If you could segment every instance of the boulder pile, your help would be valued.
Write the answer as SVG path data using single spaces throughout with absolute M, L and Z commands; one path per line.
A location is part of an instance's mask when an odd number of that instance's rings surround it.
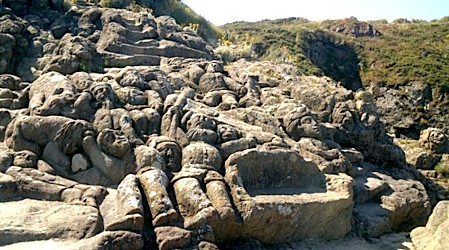
M 414 167 L 407 164 L 404 151 L 393 142 L 380 118 L 372 93 L 367 90 L 351 91 L 324 77 L 303 76 L 294 66 L 252 61 L 239 61 L 226 65 L 215 57 L 208 45 L 191 30 L 184 30 L 170 17 L 153 17 L 151 13 L 92 7 L 73 7 L 70 11 L 51 20 L 38 15 L 18 17 L 10 8 L 1 8 L 4 14 L 0 19 L 0 68 L 0 138 L 2 142 L 0 160 L 0 246 L 28 247 L 35 243 L 59 249 L 139 249 L 156 247 L 160 249 L 213 249 L 237 242 L 257 241 L 261 244 L 278 244 L 309 239 L 336 240 L 351 234 L 361 237 L 379 237 L 388 233 L 406 231 L 425 224 L 431 212 L 431 200 Z M 429 147 L 438 151 L 441 147 L 430 141 Z

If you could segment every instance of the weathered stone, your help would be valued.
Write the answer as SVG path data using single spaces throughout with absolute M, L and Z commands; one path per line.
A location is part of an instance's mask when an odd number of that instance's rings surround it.
M 163 250 L 168 249 L 182 248 L 187 246 L 190 245 L 191 241 L 191 232 L 187 230 L 181 228 L 175 227 L 170 227 L 166 226 L 168 227 L 159 227 L 155 228 L 156 238 L 156 240 L 158 244 L 159 249 Z
M 154 227 L 172 225 L 177 224 L 179 217 L 171 200 L 169 194 L 168 196 L 167 188 L 169 184 L 169 180 L 165 173 L 159 169 L 155 168 L 151 169 L 144 169 L 139 172 L 138 177 L 142 186 L 143 192 L 145 193 L 148 204 L 152 218 L 152 223 Z
M 449 141 L 443 131 L 435 128 L 428 128 L 428 129 L 421 131 L 420 137 L 419 140 L 422 145 L 426 148 L 430 149 L 433 153 L 440 154 L 445 153 L 449 153 Z
M 395 231 L 400 231 L 409 230 L 417 226 L 424 224 L 431 211 L 429 198 L 424 187 L 420 182 L 413 180 L 394 180 L 392 177 L 375 171 L 374 175 L 378 181 L 378 188 L 372 190 L 377 192 L 370 195 L 359 201 L 362 201 L 374 194 L 374 198 L 364 203 L 356 203 L 354 210 L 355 227 L 359 235 L 365 235 L 371 237 L 377 237 L 383 234 Z M 383 182 L 387 184 L 388 188 L 382 183 Z M 381 204 L 377 203 L 380 198 Z
M 1 150 L 0 153 L 0 172 L 4 172 L 11 166 L 13 159 L 13 155 L 10 153 L 4 150 Z
M 356 178 L 354 189 L 354 199 L 356 203 L 363 203 L 374 198 L 375 196 L 389 188 L 388 183 L 383 180 L 382 180 L 375 178 L 370 177 L 368 178 Z
M 397 123 L 381 119 L 379 113 L 396 113 L 401 100 L 385 91 L 385 98 L 391 98 L 379 110 L 375 104 L 378 88 L 360 89 L 359 77 L 352 73 L 339 79 L 347 89 L 329 78 L 303 76 L 296 66 L 243 60 L 223 66 L 223 62 L 214 60 L 209 46 L 190 28 L 182 29 L 172 17 L 154 17 L 149 13 L 96 7 L 85 1 L 62 14 L 62 0 L 4 1 L 6 8 L 0 8 L 0 71 L 20 75 L 0 75 L 0 121 L 0 138 L 9 149 L 0 152 L 0 173 L 1 208 L 22 197 L 65 202 L 34 206 L 35 202 L 18 212 L 21 217 L 29 216 L 36 226 L 58 228 L 54 233 L 39 233 L 31 225 L 0 238 L 7 244 L 25 239 L 37 240 L 60 239 L 59 249 L 140 249 L 157 241 L 159 248 L 216 249 L 218 244 L 254 239 L 250 244 L 237 247 L 263 248 L 262 243 L 280 243 L 279 249 L 302 245 L 293 241 L 313 238 L 330 239 L 343 238 L 349 231 L 369 239 L 378 249 L 380 242 L 387 241 L 385 247 L 397 248 L 401 237 L 385 240 L 382 235 L 394 231 L 410 230 L 414 226 L 423 224 L 429 213 L 430 201 L 447 196 L 440 191 L 428 195 L 414 169 L 406 165 L 404 154 L 392 141 L 383 122 L 404 134 L 411 135 L 420 130 L 404 118 Z M 415 164 L 432 168 L 438 155 L 447 151 L 447 139 L 440 131 L 426 130 L 421 141 L 431 154 L 423 160 L 419 151 L 406 152 L 418 156 Z M 332 51 L 344 54 L 343 58 L 354 56 L 346 45 L 319 36 L 308 53 L 314 64 L 322 66 Z M 429 88 L 399 86 L 394 94 L 405 99 L 406 105 L 423 105 L 432 100 Z M 338 61 L 341 72 L 357 72 L 355 64 Z M 442 176 L 447 167 L 441 161 L 437 173 L 432 172 L 433 177 Z M 49 10 L 35 15 L 36 7 L 47 8 L 48 3 Z M 74 223 L 62 216 L 78 214 Z M 0 217 L 12 214 L 9 206 Z M 62 206 L 70 206 L 65 210 L 53 212 Z M 433 186 L 426 182 L 428 190 L 436 190 Z M 55 222 L 42 224 L 55 216 Z M 366 248 L 363 241 L 357 248 Z M 13 14 L 18 12 L 26 21 Z M 397 91 L 408 93 L 407 97 Z
M 89 206 L 70 205 L 59 202 L 52 202 L 27 199 L 23 200 L 0 203 L 1 212 L 0 217 L 0 245 L 10 244 L 24 241 L 58 239 L 68 239 L 77 240 L 94 236 L 101 231 L 102 227 L 101 218 L 98 210 Z
M 16 180 L 12 177 L 8 175 L 4 174 L 0 172 L 0 201 L 8 200 L 9 199 L 17 195 L 17 185 Z
M 144 245 L 144 240 L 141 234 L 139 234 L 127 231 L 104 231 L 90 238 L 84 239 L 72 245 L 74 249 L 85 249 L 108 250 L 117 250 L 124 249 L 135 250 L 142 249 Z M 70 247 L 67 249 L 71 249 Z
M 86 157 L 81 154 L 76 154 L 72 157 L 71 164 L 71 171 L 75 173 L 79 171 L 83 171 L 87 169 L 89 165 L 88 161 L 87 161 Z
M 314 163 L 305 161 L 302 157 L 293 151 L 283 150 L 263 151 L 254 149 L 250 149 L 242 152 L 233 154 L 226 162 L 226 179 L 230 186 L 232 196 L 236 206 L 242 217 L 243 223 L 239 230 L 240 234 L 255 238 L 268 243 L 299 240 L 308 237 L 315 237 L 331 239 L 342 237 L 351 230 L 352 191 L 353 179 L 345 175 L 334 176 L 322 174 Z M 304 218 L 301 214 L 310 214 L 312 210 L 316 216 Z M 318 225 L 324 224 L 334 226 L 324 228 Z M 269 167 L 276 164 L 276 170 Z M 326 190 L 326 182 L 330 183 Z M 263 226 L 260 222 L 266 222 Z M 289 225 L 288 229 L 285 225 Z
M 434 209 L 425 227 L 419 227 L 411 231 L 410 235 L 413 245 L 416 249 L 429 249 L 441 250 L 446 248 L 449 244 L 448 232 L 449 228 L 449 201 L 440 201 Z
M 82 120 L 74 120 L 60 116 L 50 116 L 46 117 L 38 116 L 19 116 L 8 125 L 6 133 L 5 144 L 10 148 L 16 151 L 27 150 L 31 151 L 38 156 L 40 156 L 42 152 L 42 148 L 49 142 L 54 140 L 58 148 L 64 152 L 70 154 L 75 152 L 81 147 L 82 137 L 83 133 L 87 130 L 92 130 L 92 125 Z
M 143 215 L 143 211 L 142 196 L 139 189 L 139 181 L 135 175 L 130 174 L 126 176 L 117 188 L 117 200 L 119 208 L 120 213 L 122 216 L 134 214 L 138 214 Z

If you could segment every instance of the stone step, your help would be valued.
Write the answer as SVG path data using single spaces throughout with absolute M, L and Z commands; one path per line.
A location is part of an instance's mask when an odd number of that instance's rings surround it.
M 116 53 L 106 52 L 102 52 L 105 61 L 106 67 L 115 67 L 138 66 L 156 66 L 160 65 L 161 57 L 153 55 L 136 54 L 134 55 L 125 55 Z
M 144 39 L 142 40 L 141 40 L 134 42 L 134 45 L 138 46 L 151 47 L 155 47 L 159 46 L 159 42 L 157 40 L 153 39 Z
M 126 28 L 130 30 L 137 31 L 142 31 L 143 27 L 143 25 L 141 24 L 136 24 L 136 22 L 135 20 L 127 19 L 123 17 L 121 18 L 122 22 L 121 24 Z
M 155 47 L 149 47 L 139 46 L 127 44 L 109 44 L 105 49 L 106 51 L 120 54 L 125 55 L 130 55 L 130 56 L 138 54 L 159 56 L 166 57 L 174 57 L 197 58 L 205 58 L 209 60 L 210 56 L 204 52 L 187 47 L 183 45 L 179 45 L 174 43 L 172 44 L 167 44 L 163 46 Z
M 144 31 L 138 31 L 130 30 L 128 29 L 126 33 L 127 33 L 127 38 L 132 41 L 135 42 L 142 40 L 150 39 L 154 39 L 158 37 L 159 36 L 155 29 Z

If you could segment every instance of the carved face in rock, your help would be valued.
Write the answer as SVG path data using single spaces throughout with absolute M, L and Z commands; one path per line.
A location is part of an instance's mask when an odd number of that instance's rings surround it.
M 74 89 L 70 87 L 66 86 L 62 86 L 54 89 L 46 98 L 43 104 L 39 107 L 34 110 L 33 113 L 46 116 L 51 115 L 56 115 L 60 114 L 64 110 L 70 110 L 72 105 L 75 100 L 75 96 Z
M 37 164 L 38 159 L 36 155 L 32 152 L 27 150 L 23 150 L 23 151 L 16 152 L 14 155 L 13 165 L 25 168 L 31 168 L 36 166 Z
M 91 123 L 81 120 L 74 120 L 65 123 L 58 131 L 56 135 L 54 140 L 57 147 L 65 154 L 70 155 L 74 154 L 79 151 L 82 146 L 82 141 L 86 133 L 93 133 L 94 129 Z
M 357 124 L 355 120 L 356 119 L 347 104 L 343 102 L 338 102 L 335 106 L 332 113 L 332 122 L 333 124 L 337 124 L 347 130 L 350 131 L 354 130 Z
M 216 125 L 214 121 L 208 117 L 201 114 L 192 114 L 189 119 L 186 125 L 187 130 L 189 130 L 195 128 L 210 129 L 214 130 L 216 129 Z
M 239 137 L 239 131 L 235 128 L 229 125 L 225 124 L 219 124 L 217 130 L 220 136 L 222 142 L 225 142 L 238 139 Z
M 286 126 L 286 130 L 292 139 L 298 140 L 302 137 L 321 138 L 323 135 L 322 129 L 315 118 L 308 109 L 307 107 L 303 106 L 296 108 L 290 113 L 284 116 L 284 123 Z
M 119 158 L 122 158 L 131 147 L 131 143 L 127 138 L 121 131 L 109 129 L 104 129 L 98 136 L 98 143 L 101 149 L 106 153 Z
M 131 87 L 144 88 L 147 84 L 143 76 L 140 74 L 136 72 L 127 72 L 120 81 L 120 85 L 125 87 L 127 86 Z
M 185 114 L 188 116 L 190 115 L 189 119 L 186 124 L 187 131 L 187 135 L 190 141 L 202 141 L 211 144 L 215 144 L 218 140 L 218 135 L 216 131 L 216 123 L 210 118 L 204 115 L 200 114 Z
M 167 168 L 169 171 L 176 172 L 180 170 L 181 166 L 181 150 L 179 146 L 178 146 L 176 142 L 172 142 L 166 141 L 168 142 L 162 142 L 157 145 L 157 149 L 161 154 L 162 155 L 166 162 Z
M 148 146 L 155 148 L 161 155 L 165 161 L 167 170 L 174 172 L 180 171 L 181 165 L 181 149 L 177 142 L 165 136 L 156 136 L 150 138 L 148 142 L 147 141 Z
M 119 97 L 120 101 L 124 103 L 128 103 L 132 105 L 142 105 L 147 104 L 148 100 L 144 93 L 144 92 L 137 88 L 133 87 L 124 87 L 117 90 L 117 96 Z
M 436 153 L 447 153 L 448 150 L 449 152 L 449 142 L 443 131 L 442 131 L 438 129 L 432 129 L 429 135 L 430 149 Z
M 110 84 L 109 84 L 105 82 L 101 82 L 99 83 L 95 83 L 90 87 L 90 91 L 91 93 L 98 102 L 103 102 L 107 100 L 113 101 L 115 99 L 115 95 Z

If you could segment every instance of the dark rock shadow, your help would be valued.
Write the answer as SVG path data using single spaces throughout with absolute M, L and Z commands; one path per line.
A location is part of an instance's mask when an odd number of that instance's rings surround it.
M 354 91 L 362 87 L 362 82 L 360 77 L 358 64 L 359 64 L 358 55 L 353 47 L 343 41 L 339 41 L 330 34 L 317 30 L 319 31 L 307 32 L 303 32 L 301 40 L 302 41 L 299 45 L 304 52 L 305 56 L 314 64 L 323 71 L 324 75 L 328 76 L 336 81 L 340 81 L 345 88 L 350 89 Z

